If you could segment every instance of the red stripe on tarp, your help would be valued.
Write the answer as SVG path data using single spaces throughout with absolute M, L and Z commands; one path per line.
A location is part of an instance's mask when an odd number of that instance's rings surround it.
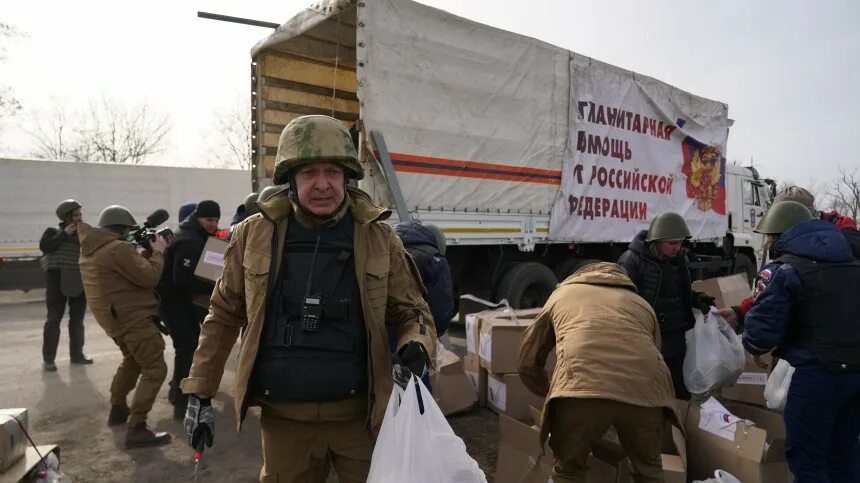
M 447 176 L 526 182 L 554 185 L 561 185 L 561 171 L 469 161 L 464 161 L 413 155 L 401 153 L 391 153 L 392 163 L 396 171 Z

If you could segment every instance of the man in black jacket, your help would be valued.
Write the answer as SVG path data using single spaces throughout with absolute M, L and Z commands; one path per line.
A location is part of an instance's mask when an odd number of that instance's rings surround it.
M 693 327 L 695 321 L 692 311 L 694 307 L 707 314 L 714 302 L 714 298 L 692 290 L 687 257 L 683 245 L 683 241 L 692 237 L 683 218 L 679 214 L 667 212 L 657 215 L 651 223 L 649 229 L 640 231 L 617 262 L 623 267 L 637 287 L 638 292 L 654 309 L 660 326 L 662 343 L 661 352 L 670 371 L 677 399 L 689 400 L 690 396 L 683 379 L 683 363 L 686 352 L 685 332 Z
M 56 210 L 56 214 L 60 220 L 59 228 L 49 227 L 43 234 L 40 240 L 40 249 L 43 253 L 42 266 L 46 274 L 46 295 L 47 317 L 44 328 L 43 339 L 43 367 L 45 371 L 52 372 L 56 371 L 55 359 L 60 337 L 60 325 L 68 302 L 69 309 L 69 331 L 71 364 L 90 364 L 94 362 L 83 354 L 84 338 L 84 318 L 87 305 L 79 268 L 80 245 L 77 232 L 77 224 L 82 221 L 81 206 L 77 201 L 69 199 L 60 203 Z
M 188 375 L 191 366 L 193 355 L 197 347 L 200 330 L 200 325 L 207 314 L 210 296 L 214 287 L 212 283 L 199 280 L 194 275 L 195 268 L 208 238 L 214 234 L 217 229 L 220 218 L 220 207 L 215 201 L 205 200 L 198 203 L 195 210 L 180 226 L 173 243 L 165 254 L 165 266 L 158 289 L 161 300 L 159 311 L 161 316 L 169 328 L 175 352 L 174 370 L 170 385 L 169 399 L 174 406 L 174 418 L 180 420 L 184 418 L 188 398 L 179 391 L 179 382 Z

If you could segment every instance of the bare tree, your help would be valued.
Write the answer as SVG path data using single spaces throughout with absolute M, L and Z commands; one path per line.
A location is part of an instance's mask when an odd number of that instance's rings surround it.
M 7 117 L 12 117 L 19 113 L 22 107 L 12 88 L 4 83 L 0 83 L 0 120 Z M 11 24 L 0 22 L 0 62 L 6 61 L 7 51 L 6 40 L 11 39 L 25 37 L 27 35 Z
M 252 160 L 251 139 L 252 131 L 250 102 L 238 100 L 232 108 L 213 111 L 213 122 L 207 137 L 208 151 L 213 165 L 225 168 L 236 168 L 246 170 L 250 170 L 252 166 Z
M 146 100 L 129 108 L 105 97 L 89 102 L 87 107 L 77 114 L 64 103 L 55 101 L 48 112 L 36 113 L 28 124 L 21 127 L 29 134 L 33 142 L 32 156 L 42 159 L 70 159 L 76 161 L 83 161 L 140 164 L 147 158 L 164 150 L 170 125 L 167 115 L 153 113 Z
M 856 219 L 860 213 L 860 174 L 856 168 L 850 171 L 841 167 L 838 170 L 839 176 L 832 184 L 830 188 L 829 195 L 833 202 L 833 208 L 843 214 Z

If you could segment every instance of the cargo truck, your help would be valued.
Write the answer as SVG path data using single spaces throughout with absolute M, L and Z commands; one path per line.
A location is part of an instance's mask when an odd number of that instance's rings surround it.
M 729 164 L 725 157 L 730 124 L 726 104 L 699 97 L 663 82 L 534 39 L 481 24 L 408 0 L 323 0 L 299 13 L 253 47 L 251 67 L 253 186 L 270 185 L 279 135 L 290 119 L 307 114 L 330 114 L 347 124 L 353 132 L 367 176 L 358 184 L 379 204 L 393 208 L 392 222 L 415 219 L 439 225 L 447 238 L 449 258 L 458 292 L 499 300 L 505 298 L 516 309 L 541 305 L 556 283 L 590 260 L 615 261 L 638 231 L 663 210 L 682 213 L 694 235 L 688 246 L 695 278 L 740 272 L 752 277 L 761 260 L 762 239 L 751 231 L 773 198 L 774 182 L 761 177 L 754 168 Z

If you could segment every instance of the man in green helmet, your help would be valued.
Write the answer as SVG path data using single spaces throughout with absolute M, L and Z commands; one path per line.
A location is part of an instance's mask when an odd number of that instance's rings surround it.
M 92 364 L 92 360 L 84 355 L 84 319 L 87 302 L 82 283 L 79 266 L 80 243 L 77 228 L 82 219 L 81 206 L 77 201 L 70 199 L 60 203 L 55 212 L 60 221 L 59 228 L 50 227 L 44 232 L 40 240 L 40 249 L 43 253 L 42 267 L 46 274 L 46 296 L 47 316 L 43 333 L 43 370 L 53 372 L 57 370 L 55 362 L 60 336 L 60 326 L 67 304 L 69 308 L 69 340 L 70 360 L 72 364 Z
M 346 184 L 350 178 L 361 179 L 364 173 L 346 127 L 333 117 L 316 115 L 299 117 L 286 126 L 280 137 L 273 182 L 290 186 L 258 204 L 261 212 L 238 224 L 225 254 L 223 275 L 216 286 L 189 377 L 182 382 L 182 390 L 190 395 L 185 425 L 190 445 L 199 451 L 213 442 L 214 416 L 211 400 L 218 390 L 226 362 L 241 331 L 242 338 L 235 378 L 236 421 L 240 426 L 249 406 L 261 406 L 263 461 L 261 482 L 325 482 L 332 465 L 342 483 L 366 481 L 374 442 L 396 377 L 402 386 L 427 372 L 436 344 L 432 317 L 424 300 L 416 268 L 386 220 L 391 212 L 374 206 L 367 194 Z M 386 323 L 395 328 L 398 348 L 394 365 L 386 336 Z
M 747 351 L 757 358 L 771 352 L 795 368 L 788 391 L 784 414 L 786 432 L 785 453 L 791 470 L 798 482 L 860 481 L 860 462 L 858 458 L 860 426 L 860 299 L 857 295 L 857 284 L 860 279 L 860 261 L 855 260 L 848 241 L 836 225 L 813 217 L 812 213 L 802 204 L 792 201 L 782 201 L 772 205 L 754 231 L 769 237 L 771 262 L 756 276 L 752 306 L 745 317 L 742 342 Z
M 165 344 L 156 326 L 158 302 L 155 290 L 164 266 L 163 255 L 168 243 L 162 236 L 156 237 L 142 254 L 128 239 L 129 234 L 137 225 L 131 213 L 125 207 L 114 205 L 106 208 L 100 214 L 97 228 L 79 222 L 81 250 L 80 264 L 81 274 L 92 312 L 99 324 L 120 348 L 123 358 L 113 379 L 110 390 L 111 411 L 108 417 L 108 426 L 128 424 L 125 442 L 126 448 L 165 445 L 171 440 L 168 433 L 155 433 L 147 427 L 146 420 L 167 373 L 167 368 L 163 355 Z M 131 406 L 127 405 L 127 398 L 134 389 Z
M 653 219 L 648 229 L 638 233 L 618 262 L 626 271 L 636 286 L 639 294 L 651 305 L 657 315 L 661 333 L 661 352 L 671 374 L 676 397 L 687 400 L 691 397 L 683 381 L 683 363 L 686 352 L 685 332 L 693 327 L 695 320 L 691 309 L 695 307 L 707 314 L 715 299 L 692 289 L 687 257 L 682 243 L 692 236 L 683 218 L 676 213 L 666 212 L 658 215 Z

